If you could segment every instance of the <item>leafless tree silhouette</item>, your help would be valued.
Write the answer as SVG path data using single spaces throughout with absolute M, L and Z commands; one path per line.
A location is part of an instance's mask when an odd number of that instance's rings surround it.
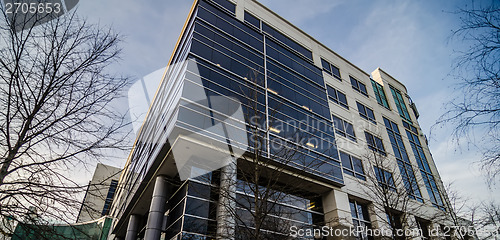
M 437 121 L 437 125 L 453 124 L 453 136 L 459 142 L 460 138 L 465 137 L 470 146 L 475 146 L 483 153 L 482 166 L 489 177 L 489 184 L 493 183 L 500 172 L 500 65 L 499 57 L 500 53 L 500 4 L 494 0 L 489 3 L 471 1 L 471 5 L 458 9 L 455 13 L 460 17 L 461 23 L 460 27 L 452 32 L 451 39 L 455 40 L 466 49 L 457 49 L 459 55 L 456 59 L 452 75 L 457 81 L 456 88 L 460 95 L 446 104 L 446 111 Z
M 30 221 L 38 223 L 72 221 L 80 208 L 81 194 L 87 187 L 79 184 L 70 173 L 75 168 L 84 168 L 112 154 L 117 155 L 117 151 L 126 150 L 128 129 L 125 115 L 112 106 L 112 102 L 120 98 L 122 89 L 129 84 L 128 78 L 111 75 L 106 68 L 118 59 L 120 52 L 119 44 L 122 38 L 110 29 L 89 23 L 78 16 L 75 11 L 56 17 L 49 14 L 7 14 L 2 5 L 0 30 L 0 216 L 23 222 Z
M 413 215 L 418 215 L 420 209 L 420 205 L 413 202 L 409 192 L 416 187 L 418 188 L 417 183 L 410 178 L 405 181 L 400 173 L 399 175 L 400 170 L 396 161 L 388 159 L 389 157 L 373 150 L 369 150 L 364 157 L 370 162 L 374 169 L 374 174 L 370 171 L 366 174 L 367 182 L 359 182 L 366 186 L 363 191 L 371 198 L 375 212 L 372 214 L 377 217 L 386 226 L 377 226 L 387 228 L 392 232 L 393 236 L 381 236 L 382 239 L 413 239 L 417 236 L 400 236 L 396 234 L 398 229 L 406 229 L 418 227 L 409 218 Z

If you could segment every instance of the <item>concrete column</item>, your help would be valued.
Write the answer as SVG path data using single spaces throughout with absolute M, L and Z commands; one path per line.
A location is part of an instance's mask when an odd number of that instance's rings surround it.
M 325 221 L 326 225 L 334 229 L 348 229 L 351 227 L 353 227 L 348 195 L 346 193 L 336 189 L 334 189 L 322 197 Z M 335 239 L 355 239 L 355 236 L 330 236 L 326 238 L 329 240 Z
M 236 159 L 230 157 L 226 166 L 221 169 L 219 200 L 217 207 L 217 239 L 222 240 L 231 240 L 235 238 L 235 216 L 232 215 L 232 213 L 236 207 L 236 188 L 237 178 Z
M 127 230 L 125 240 L 136 240 L 137 233 L 138 231 L 138 227 L 140 220 L 140 216 L 138 215 L 130 215 Z
M 163 219 L 164 217 L 165 209 L 168 193 L 166 178 L 165 176 L 157 176 L 154 187 L 152 199 L 149 212 L 144 239 L 147 240 L 159 240 L 161 236 Z

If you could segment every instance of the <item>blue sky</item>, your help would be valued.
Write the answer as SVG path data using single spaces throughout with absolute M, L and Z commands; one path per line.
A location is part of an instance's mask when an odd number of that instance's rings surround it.
M 417 105 L 421 115 L 419 121 L 424 133 L 430 137 L 429 145 L 444 183 L 454 182 L 455 188 L 467 196 L 483 200 L 489 198 L 500 199 L 500 191 L 486 189 L 485 180 L 476 167 L 480 155 L 473 149 L 468 149 L 466 141 L 461 139 L 462 148 L 457 148 L 450 135 L 451 125 L 436 129 L 430 134 L 431 127 L 443 111 L 443 105 L 451 96 L 456 95 L 453 85 L 455 80 L 448 76 L 455 56 L 454 48 L 463 47 L 458 43 L 449 40 L 452 29 L 456 29 L 459 23 L 458 16 L 452 13 L 458 6 L 463 7 L 471 1 L 399 0 L 401 1 L 377 0 L 261 0 L 262 3 L 368 73 L 380 67 L 407 86 L 409 94 Z M 77 10 L 90 21 L 113 27 L 124 36 L 122 62 L 112 67 L 115 70 L 138 79 L 166 66 L 193 1 L 178 0 L 148 1 L 114 0 L 101 1 L 86 0 L 80 2 Z M 125 160 L 114 164 L 122 167 Z

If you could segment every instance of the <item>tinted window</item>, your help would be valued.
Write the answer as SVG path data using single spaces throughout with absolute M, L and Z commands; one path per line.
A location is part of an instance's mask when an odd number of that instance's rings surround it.
M 376 124 L 376 122 L 373 110 L 369 108 L 358 102 L 357 103 L 358 111 L 360 116 Z
M 211 0 L 213 1 L 224 8 L 230 12 L 234 14 L 235 12 L 235 4 L 232 3 L 227 0 Z
M 260 28 L 260 20 L 246 11 L 245 10 L 244 17 L 245 21 L 249 23 L 257 28 L 261 29 Z
M 356 79 L 351 76 L 350 75 L 350 79 L 352 87 L 352 88 L 366 96 L 368 96 L 367 89 L 365 84 Z

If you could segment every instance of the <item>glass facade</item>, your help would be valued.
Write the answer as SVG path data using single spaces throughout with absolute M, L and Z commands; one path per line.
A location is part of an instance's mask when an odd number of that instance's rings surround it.
M 254 229 L 257 222 L 256 219 L 259 215 L 256 212 L 256 205 L 260 206 L 265 205 L 267 210 L 263 210 L 260 214 L 265 214 L 270 215 L 264 221 L 261 227 L 265 238 L 270 239 L 287 239 L 291 227 L 294 226 L 300 229 L 310 229 L 317 228 L 324 224 L 324 219 L 321 196 L 314 194 L 304 192 L 300 193 L 309 197 L 303 197 L 298 195 L 271 190 L 261 186 L 257 189 L 251 184 L 246 183 L 242 180 L 238 180 L 236 200 L 236 215 L 238 216 L 236 220 L 236 239 L 252 239 Z M 255 198 L 256 193 L 259 196 L 268 196 L 265 201 L 261 199 L 257 200 Z
M 236 224 L 236 239 L 251 239 L 255 227 L 256 219 L 255 205 L 266 205 L 265 222 L 261 227 L 263 235 L 272 239 L 277 239 L 286 237 L 291 226 L 295 226 L 300 229 L 317 228 L 324 224 L 324 217 L 322 207 L 321 197 L 305 198 L 300 196 L 278 191 L 268 191 L 264 186 L 257 189 L 251 188 L 255 186 L 238 179 L 236 194 L 235 220 Z M 168 214 L 166 228 L 166 239 L 211 239 L 216 237 L 216 219 L 218 194 L 216 183 L 217 178 L 214 173 L 213 179 L 211 175 L 185 182 L 168 201 Z M 262 195 L 268 194 L 267 201 L 255 199 L 256 190 Z
M 201 1 L 198 8 L 197 19 L 194 24 L 194 29 L 182 96 L 187 101 L 196 97 L 189 95 L 202 89 L 209 96 L 228 97 L 228 102 L 235 98 L 241 103 L 247 126 L 253 116 L 267 121 L 258 126 L 264 131 L 267 125 L 271 130 L 265 138 L 269 141 L 267 154 L 293 167 L 301 169 L 340 183 L 343 183 L 340 167 L 340 162 L 335 144 L 334 132 L 327 101 L 326 90 L 320 69 L 302 55 L 307 53 L 296 44 L 282 45 L 291 41 L 275 31 L 268 30 L 262 32 L 250 27 L 208 3 Z M 225 141 L 224 136 L 198 131 L 219 123 L 213 116 L 220 113 L 215 113 L 209 101 L 184 105 L 180 107 L 177 126 L 204 134 L 215 140 Z M 292 159 L 284 159 L 279 153 L 284 147 L 297 152 Z M 306 130 L 300 128 L 297 123 L 301 123 Z
M 370 229 L 372 228 L 370 219 L 367 205 L 354 200 L 349 200 L 350 208 L 354 227 L 356 230 L 359 226 L 363 229 Z M 373 237 L 369 236 L 364 233 L 358 233 L 358 236 L 356 236 L 356 239 L 366 240 L 367 239 L 373 239 Z
M 366 177 L 362 162 L 361 160 L 344 152 L 340 151 L 340 156 L 342 163 L 344 174 L 354 176 L 362 180 L 366 180 Z
M 216 233 L 216 188 L 212 187 L 209 183 L 203 183 L 195 181 L 186 181 L 167 202 L 168 210 L 165 239 L 209 239 L 214 237 Z
M 370 133 L 365 131 L 365 136 L 367 143 L 369 149 L 385 156 L 387 154 L 383 143 L 382 139 Z
M 422 146 L 418 137 L 416 134 L 408 130 L 406 130 L 407 135 L 410 142 L 411 147 L 413 151 L 419 167 L 428 193 L 431 201 L 433 205 L 441 209 L 444 209 L 444 204 L 437 186 L 435 179 L 433 175 L 426 157 L 423 150 Z
M 387 99 L 384 89 L 382 85 L 378 83 L 373 80 L 371 80 L 372 86 L 375 93 L 376 98 L 378 103 L 388 109 L 390 109 Z
M 378 183 L 380 187 L 393 191 L 397 191 L 392 173 L 380 168 L 376 166 L 374 166 L 375 175 Z
M 267 154 L 293 167 L 301 169 L 340 183 L 343 183 L 340 167 L 340 162 L 335 144 L 334 132 L 327 100 L 325 85 L 321 72 L 307 57 L 307 52 L 297 44 L 283 45 L 291 40 L 267 28 L 262 31 L 252 28 L 203 1 L 199 3 L 197 18 L 194 24 L 194 30 L 182 97 L 188 99 L 197 97 L 189 94 L 198 92 L 194 88 L 201 88 L 209 96 L 232 97 L 241 102 L 246 123 L 256 116 L 265 121 L 258 127 L 264 131 L 267 125 L 271 130 L 265 137 L 268 142 Z M 179 111 L 178 126 L 196 131 L 196 127 L 205 129 L 215 122 L 209 101 L 204 105 L 200 102 L 195 108 L 192 103 L 187 107 L 183 106 Z M 285 159 L 278 153 L 285 148 L 295 151 L 294 159 Z M 248 22 L 257 23 L 255 17 L 248 15 Z M 208 135 L 212 138 L 224 141 L 223 136 Z M 201 79 L 201 84 L 194 80 Z M 198 73 L 194 72 L 198 67 Z
M 420 190 L 414 172 L 413 168 L 411 164 L 398 127 L 397 124 L 391 121 L 384 117 L 384 121 L 391 144 L 393 148 L 394 154 L 396 158 L 405 187 L 409 197 L 418 201 L 423 202 Z
M 118 181 L 116 180 L 111 180 L 111 182 L 108 191 L 103 209 L 101 213 L 101 217 L 102 216 L 108 215 L 113 199 L 118 183 Z
M 391 91 L 399 113 L 402 118 L 410 122 L 412 121 L 410 117 L 409 113 L 402 95 L 401 91 L 397 89 L 392 86 L 390 86 Z

